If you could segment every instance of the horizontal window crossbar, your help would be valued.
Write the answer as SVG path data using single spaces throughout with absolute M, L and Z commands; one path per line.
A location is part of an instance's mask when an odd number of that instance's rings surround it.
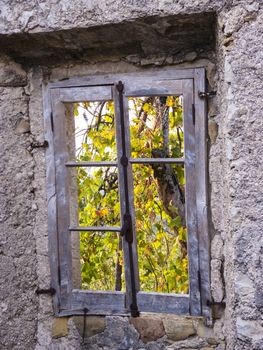
M 106 227 L 108 226 L 70 226 L 69 229 L 69 231 L 83 232 L 88 231 L 93 231 L 110 232 L 121 232 L 121 227 L 116 227 L 112 226 Z
M 67 168 L 68 167 L 101 167 L 108 166 L 117 167 L 117 162 L 113 161 L 84 161 L 80 162 L 68 162 L 65 164 Z
M 128 161 L 133 164 L 151 164 L 166 163 L 170 163 L 184 164 L 185 160 L 184 158 L 133 158 Z

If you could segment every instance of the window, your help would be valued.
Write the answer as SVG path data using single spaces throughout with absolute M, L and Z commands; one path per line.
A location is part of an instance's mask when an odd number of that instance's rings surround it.
M 90 314 L 107 315 L 111 314 L 136 316 L 141 312 L 171 313 L 210 316 L 209 242 L 207 216 L 206 130 L 205 103 L 198 93 L 205 90 L 205 72 L 203 68 L 182 70 L 165 70 L 122 75 L 100 76 L 66 80 L 48 85 L 45 90 L 45 112 L 46 134 L 49 145 L 47 153 L 47 177 L 50 255 L 55 311 L 57 315 Z

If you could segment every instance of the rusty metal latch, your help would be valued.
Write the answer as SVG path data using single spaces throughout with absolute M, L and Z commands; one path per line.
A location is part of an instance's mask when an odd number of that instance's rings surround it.
M 215 91 L 205 92 L 199 91 L 198 94 L 200 98 L 211 98 L 215 96 L 216 96 L 217 92 Z
M 41 294 L 50 294 L 52 297 L 56 292 L 57 291 L 53 288 L 48 288 L 50 289 L 38 289 L 36 290 L 36 294 L 40 295 Z
M 119 110 L 120 116 L 121 138 L 121 147 L 122 155 L 120 159 L 120 162 L 123 168 L 124 193 L 125 205 L 125 212 L 123 218 L 123 226 L 120 234 L 125 237 L 128 244 L 128 250 L 130 266 L 131 299 L 130 310 L 132 317 L 139 317 L 139 312 L 137 302 L 137 293 L 135 279 L 135 275 L 133 257 L 133 245 L 132 247 L 133 239 L 133 229 L 131 213 L 130 208 L 130 198 L 128 184 L 128 167 L 129 163 L 126 146 L 125 122 L 124 111 L 123 95 L 124 87 L 123 83 L 120 81 L 116 84 L 116 88 L 119 94 Z
M 125 212 L 123 219 L 124 222 L 120 232 L 121 236 L 124 236 L 127 242 L 132 243 L 133 241 L 132 223 L 132 219 L 130 214 L 126 213 Z

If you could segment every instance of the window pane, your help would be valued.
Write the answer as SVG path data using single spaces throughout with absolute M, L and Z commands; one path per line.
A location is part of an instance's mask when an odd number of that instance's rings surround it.
M 109 161 L 116 160 L 116 145 L 114 119 L 114 106 L 113 101 L 87 102 L 77 103 L 73 104 L 73 110 L 75 129 L 75 155 L 73 155 L 77 161 L 103 161 L 107 160 Z
M 80 232 L 80 254 L 81 276 L 81 288 L 87 290 L 97 290 L 120 291 L 124 291 L 125 286 L 124 283 L 124 276 L 123 255 L 121 238 L 118 233 L 112 232 Z M 72 233 L 73 236 L 76 233 Z
M 70 187 L 71 196 L 70 205 L 70 209 L 71 225 L 90 226 L 120 226 L 120 207 L 118 185 L 118 176 L 116 167 L 79 167 L 77 168 L 69 168 L 70 179 L 72 184 Z
M 131 153 L 133 158 L 166 158 L 171 157 L 178 158 L 183 157 L 184 149 L 183 113 L 182 110 L 182 97 L 172 96 L 159 97 L 157 96 L 152 96 L 148 97 L 129 97 L 129 113 L 131 144 Z
M 136 229 L 138 245 L 139 266 L 140 282 L 141 290 L 150 292 L 181 293 L 188 293 L 188 272 L 185 217 L 184 184 L 185 183 L 183 166 L 166 164 L 155 164 L 153 165 L 133 165 Z

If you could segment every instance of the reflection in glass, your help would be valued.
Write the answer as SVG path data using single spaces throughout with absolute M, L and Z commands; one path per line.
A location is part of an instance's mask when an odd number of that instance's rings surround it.
M 188 272 L 185 215 L 184 184 L 185 184 L 184 171 L 183 167 L 179 165 L 161 164 L 155 164 L 151 165 L 134 165 L 133 169 L 135 204 L 136 229 L 138 245 L 139 266 L 140 282 L 141 290 L 150 292 L 183 293 L 188 293 Z
M 87 102 L 75 103 L 74 106 L 73 111 L 75 123 L 75 146 L 76 144 L 75 155 L 77 161 L 107 161 L 116 160 L 116 144 L 114 122 L 114 105 L 112 101 L 103 101 L 99 102 Z
M 80 232 L 80 257 L 81 267 L 82 289 L 91 290 L 119 291 L 124 290 L 124 278 L 123 257 L 123 253 L 121 243 L 121 239 L 118 233 L 112 232 Z
M 116 167 L 79 167 L 70 169 L 70 179 L 77 184 L 76 189 L 78 204 L 78 220 L 73 219 L 74 213 L 71 217 L 71 223 L 75 224 L 75 220 L 79 226 L 120 226 L 120 208 L 118 188 L 118 175 Z
M 183 157 L 184 149 L 183 113 L 182 110 L 182 98 L 177 96 L 164 96 L 160 97 L 154 96 L 148 97 L 129 97 L 129 113 L 131 144 L 131 153 L 133 158 L 166 158 L 170 157 L 179 158 Z

